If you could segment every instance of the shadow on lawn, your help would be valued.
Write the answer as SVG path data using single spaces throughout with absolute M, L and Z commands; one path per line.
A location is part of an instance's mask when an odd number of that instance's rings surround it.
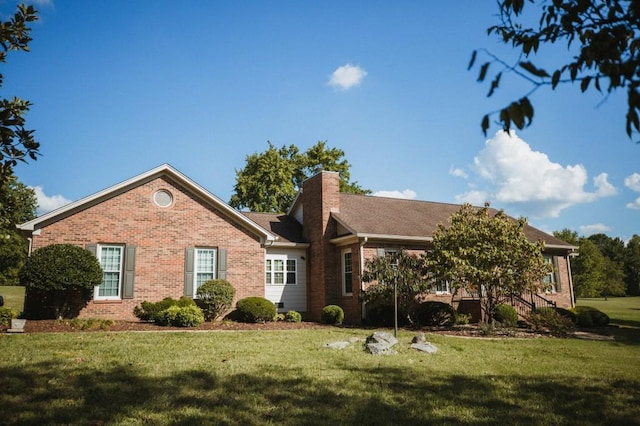
M 633 424 L 640 415 L 640 409 L 634 402 L 640 398 L 640 383 L 632 381 L 608 383 L 585 383 L 584 379 L 574 378 L 555 381 L 551 378 L 498 376 L 474 377 L 431 374 L 415 377 L 415 370 L 398 368 L 361 368 L 351 365 L 344 365 L 345 383 L 338 386 L 319 377 L 312 377 L 301 371 L 268 369 L 260 377 L 239 373 L 221 378 L 213 371 L 191 370 L 160 377 L 142 375 L 134 365 L 121 365 L 100 371 L 54 363 L 45 363 L 27 367 L 0 370 L 0 424 L 101 424 L 106 423 L 197 424 L 238 424 L 255 425 L 268 423 L 317 425 L 336 424 L 356 425 L 397 424 L 470 424 L 475 425 L 504 424 Z

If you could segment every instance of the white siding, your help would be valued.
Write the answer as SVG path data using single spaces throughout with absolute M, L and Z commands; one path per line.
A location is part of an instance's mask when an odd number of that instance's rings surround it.
M 278 312 L 286 312 L 290 310 L 294 310 L 300 312 L 307 312 L 307 284 L 306 279 L 307 275 L 306 266 L 306 249 L 288 249 L 268 248 L 266 254 L 266 259 L 282 258 L 283 255 L 289 260 L 296 260 L 296 266 L 297 282 L 294 284 L 279 284 L 275 285 L 266 283 L 266 278 L 262 277 L 265 283 L 265 297 L 272 302 L 276 304 L 281 303 L 281 307 L 278 308 Z

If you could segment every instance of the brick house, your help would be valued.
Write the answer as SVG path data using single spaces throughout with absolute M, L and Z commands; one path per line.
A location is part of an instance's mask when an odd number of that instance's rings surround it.
M 362 320 L 363 310 L 358 293 L 364 288 L 361 277 L 365 260 L 392 251 L 425 252 L 438 223 L 445 223 L 449 215 L 459 210 L 459 205 L 375 197 L 340 193 L 338 173 L 323 171 L 307 180 L 287 214 L 269 214 L 238 211 L 169 165 L 165 164 L 18 226 L 29 240 L 31 251 L 53 243 L 69 243 L 84 247 L 96 254 L 104 270 L 104 283 L 95 288 L 93 298 L 81 312 L 80 317 L 91 318 L 133 319 L 133 308 L 145 300 L 156 301 L 166 297 L 194 296 L 197 286 L 208 279 L 224 278 L 236 287 L 236 299 L 252 296 L 263 296 L 275 303 L 280 311 L 296 310 L 305 314 L 305 318 L 317 320 L 324 305 L 335 304 L 344 307 L 346 322 L 357 323 Z M 531 241 L 545 240 L 545 257 L 556 266 L 548 278 L 552 289 L 543 298 L 565 307 L 574 306 L 569 258 L 576 248 L 532 227 L 527 227 L 526 234 Z M 428 297 L 449 302 L 453 300 L 446 285 L 438 285 Z

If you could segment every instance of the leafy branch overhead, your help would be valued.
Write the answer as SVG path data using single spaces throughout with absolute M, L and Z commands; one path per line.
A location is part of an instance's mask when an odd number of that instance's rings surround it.
M 15 97 L 11 99 L 0 99 L 0 185 L 3 185 L 12 174 L 13 169 L 19 161 L 26 162 L 27 157 L 35 161 L 39 152 L 39 144 L 33 136 L 34 131 L 25 129 L 25 120 L 24 116 L 29 110 L 30 102 Z M 30 35 L 31 29 L 28 24 L 37 20 L 37 11 L 30 5 L 20 4 L 17 11 L 11 19 L 0 23 L 0 62 L 5 63 L 8 51 L 29 51 L 28 45 L 31 40 Z M 0 73 L 0 88 L 3 82 L 3 75 Z
M 541 87 L 555 88 L 564 83 L 579 83 L 581 92 L 593 89 L 607 94 L 619 89 L 627 92 L 626 132 L 629 137 L 640 131 L 640 2 L 636 0 L 592 0 L 570 1 L 556 0 L 550 1 L 528 0 L 532 7 L 537 7 L 540 13 L 537 28 L 532 28 L 524 23 L 525 0 L 503 0 L 499 2 L 500 24 L 487 28 L 488 35 L 498 35 L 503 43 L 509 44 L 520 54 L 516 63 L 508 63 L 485 50 L 473 51 L 468 69 L 474 68 L 480 54 L 488 58 L 479 65 L 478 82 L 487 82 L 490 72 L 495 72 L 490 80 L 488 98 L 495 94 L 506 74 L 514 74 L 530 83 L 532 88 L 519 99 L 500 109 L 487 114 L 482 119 L 481 126 L 485 136 L 490 126 L 491 117 L 497 114 L 500 125 L 507 131 L 513 126 L 521 129 L 530 125 L 534 116 L 534 109 L 529 97 Z M 576 52 L 569 62 L 549 71 L 536 65 L 530 58 L 538 55 L 544 45 L 565 44 L 569 52 Z

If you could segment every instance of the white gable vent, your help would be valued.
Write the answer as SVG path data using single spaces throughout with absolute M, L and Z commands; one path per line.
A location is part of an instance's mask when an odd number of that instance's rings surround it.
M 155 204 L 159 206 L 160 207 L 168 207 L 172 204 L 173 200 L 173 196 L 172 196 L 171 192 L 170 192 L 166 190 L 163 189 L 156 191 L 153 197 Z

